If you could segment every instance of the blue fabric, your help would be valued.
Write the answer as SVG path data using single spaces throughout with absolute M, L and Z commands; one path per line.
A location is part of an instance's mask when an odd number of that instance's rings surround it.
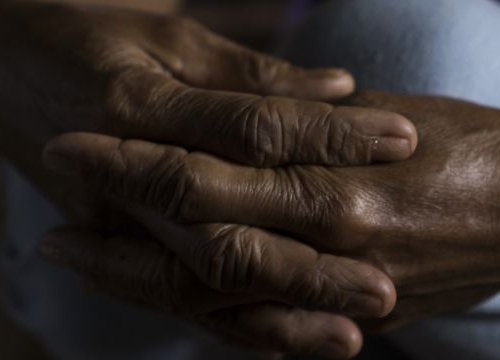
M 396 93 L 445 95 L 465 99 L 500 108 L 500 3 L 492 0 L 334 0 L 317 8 L 306 22 L 296 30 L 283 47 L 279 54 L 295 63 L 308 67 L 342 66 L 354 74 L 359 88 L 384 90 Z M 439 360 L 445 359 L 466 360 L 500 360 L 500 297 L 496 297 L 471 313 L 426 320 L 391 335 L 391 340 L 414 359 Z
M 332 0 L 314 10 L 314 16 L 292 36 L 290 47 L 301 44 L 300 51 L 287 52 L 287 56 L 291 61 L 307 66 L 338 66 L 346 68 L 354 74 L 359 88 L 370 88 L 412 94 L 418 93 L 446 95 L 470 100 L 499 107 L 500 63 L 499 59 L 500 9 L 499 1 L 493 0 Z

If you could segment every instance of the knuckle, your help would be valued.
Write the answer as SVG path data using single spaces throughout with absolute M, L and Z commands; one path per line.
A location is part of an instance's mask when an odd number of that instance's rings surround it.
M 165 169 L 158 171 L 153 176 L 157 180 L 152 181 L 148 197 L 150 199 L 150 203 L 163 205 L 162 208 L 166 217 L 180 223 L 188 223 L 194 219 L 202 194 L 200 194 L 200 174 L 193 165 L 191 158 L 195 155 L 186 154 L 184 151 L 180 150 L 179 158 L 172 164 Z
M 335 140 L 332 144 L 333 145 L 332 154 L 334 158 L 332 162 L 341 166 L 347 166 L 353 164 L 357 159 L 357 152 L 356 154 L 357 147 L 357 143 L 354 143 L 355 134 L 355 130 L 350 122 L 343 120 L 337 122 L 334 135 L 332 134 Z
M 124 70 L 109 80 L 106 98 L 107 126 L 107 130 L 115 134 L 121 135 L 133 133 L 135 135 L 138 130 L 150 128 L 154 118 L 163 118 L 162 114 L 168 107 L 165 99 L 174 102 L 176 93 L 172 88 L 171 83 L 165 80 L 165 75 L 162 73 L 137 67 L 132 67 Z
M 132 69 L 127 69 L 122 72 L 110 80 L 108 87 L 108 92 L 106 100 L 107 111 L 110 116 L 110 126 L 112 126 L 115 131 L 121 126 L 134 124 L 138 118 L 144 103 L 143 92 L 135 90 L 132 86 L 133 83 L 140 83 L 140 74 Z
M 159 62 L 155 59 L 139 44 L 126 37 L 122 37 L 110 36 L 110 34 L 104 34 L 96 29 L 93 29 L 90 33 L 88 38 L 82 42 L 82 48 L 89 54 L 85 57 L 89 60 L 89 63 L 98 74 L 109 76 L 125 69 L 129 69 L 135 67 L 142 67 L 156 69 L 161 69 Z
M 293 66 L 287 62 L 277 59 L 271 56 L 254 52 L 249 50 L 241 52 L 242 59 L 241 64 L 243 64 L 243 73 L 246 78 L 246 82 L 255 93 L 259 93 L 265 95 L 270 95 L 277 79 L 284 73 L 288 73 Z
M 344 206 L 342 212 L 338 217 L 335 225 L 336 231 L 336 248 L 349 251 L 366 251 L 371 249 L 374 241 L 380 243 L 387 235 L 393 231 L 390 224 L 393 220 L 390 214 L 387 210 L 391 207 L 389 197 L 380 197 L 369 191 L 368 181 L 364 183 L 366 188 L 362 189 L 358 186 L 349 186 L 349 200 L 344 202 Z M 386 224 L 384 229 L 382 224 Z
M 338 178 L 335 175 L 335 169 L 318 168 L 313 169 L 315 176 L 311 176 L 311 171 L 304 171 L 296 168 L 290 169 L 284 169 L 277 170 L 277 178 L 279 182 L 287 182 L 292 184 L 290 193 L 288 195 L 290 199 L 290 203 L 294 204 L 293 213 L 294 217 L 300 220 L 302 227 L 313 230 L 315 236 L 321 236 L 327 234 L 330 238 L 335 237 L 338 233 L 338 227 L 351 210 L 351 192 L 356 189 L 350 189 L 346 177 Z
M 149 151 L 139 154 L 135 151 L 138 140 L 124 140 L 119 143 L 115 150 L 110 152 L 108 156 L 108 161 L 101 163 L 103 183 L 107 184 L 107 190 L 112 194 L 117 194 L 135 202 L 161 211 L 168 217 L 180 218 L 179 215 L 184 199 L 197 188 L 195 184 L 198 180 L 197 175 L 190 167 L 186 160 L 189 156 L 184 149 L 173 147 L 163 148 L 151 147 Z
M 248 109 L 243 115 L 245 150 L 248 158 L 252 165 L 264 167 L 268 167 L 276 164 L 280 162 L 282 156 L 280 151 L 283 141 L 282 134 L 284 125 L 280 115 L 279 110 L 270 98 L 263 98 Z
M 364 134 L 354 125 L 352 119 L 356 120 L 356 113 L 349 109 L 342 107 L 335 107 L 331 109 L 326 118 L 326 123 L 328 124 L 327 139 L 327 149 L 330 155 L 329 163 L 339 166 L 362 165 L 369 164 L 371 160 L 371 148 L 373 144 L 373 137 Z
M 127 185 L 131 179 L 132 173 L 128 161 L 128 152 L 127 147 L 130 141 L 121 140 L 114 149 L 110 151 L 102 158 L 90 164 L 87 170 L 83 174 L 83 180 L 92 188 L 99 193 L 122 194 L 128 196 L 126 183 Z M 122 179 L 125 181 L 117 181 Z
M 260 56 L 248 50 L 241 51 L 241 61 L 243 73 L 246 78 L 245 81 L 255 93 L 262 93 L 264 88 L 264 82 L 267 81 L 265 73 L 265 63 L 268 63 L 263 56 Z
M 134 80 L 138 80 L 134 73 L 130 70 L 126 70 L 109 81 L 106 99 L 106 105 L 110 120 L 109 124 L 114 130 L 117 126 L 115 119 L 119 119 L 126 123 L 131 123 L 136 118 L 137 108 L 133 104 L 138 102 L 132 101 L 131 97 L 134 93 L 131 88 L 129 83 Z
M 303 212 L 306 225 L 318 230 L 318 235 L 327 235 L 326 242 L 335 237 L 334 249 L 339 250 L 352 250 L 361 244 L 374 231 L 376 231 L 377 218 L 380 214 L 376 210 L 378 206 L 371 194 L 366 188 L 359 185 L 345 177 L 330 177 L 328 186 L 330 190 L 327 192 L 318 192 L 313 189 L 308 189 L 312 195 L 307 197 L 309 201 L 303 203 Z M 317 196 L 318 193 L 327 194 L 324 196 Z M 381 199 L 382 202 L 386 200 Z
M 335 264 L 324 262 L 324 257 L 320 256 L 314 268 L 304 271 L 297 275 L 295 284 L 290 288 L 290 292 L 298 301 L 302 306 L 319 310 L 341 310 L 346 307 L 347 300 L 346 295 L 339 284 L 341 284 L 337 278 L 337 270 Z
M 246 290 L 250 286 L 255 270 L 261 262 L 261 256 L 259 247 L 255 245 L 250 237 L 248 228 L 232 226 L 227 226 L 220 229 L 206 241 L 202 242 L 195 250 L 194 257 L 199 267 L 198 271 L 201 275 L 208 286 L 221 291 Z
M 210 37 L 211 32 L 202 25 L 194 20 L 180 16 L 168 16 L 160 19 L 157 24 L 155 35 L 159 44 L 163 47 L 180 56 L 179 61 L 184 58 L 184 54 L 195 51 L 206 44 L 206 40 Z M 186 48 L 186 41 L 190 44 L 189 48 Z

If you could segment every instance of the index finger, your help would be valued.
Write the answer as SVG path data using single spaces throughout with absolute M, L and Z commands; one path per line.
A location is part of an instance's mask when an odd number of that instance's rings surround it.
M 339 107 L 324 103 L 277 97 L 266 97 L 248 94 L 207 90 L 190 87 L 176 80 L 166 73 L 146 67 L 135 66 L 119 73 L 109 90 L 108 105 L 112 118 L 109 124 L 111 133 L 126 137 L 141 138 L 206 152 L 241 163 L 259 167 L 269 167 L 287 164 L 311 164 L 336 166 L 363 165 L 378 161 L 397 161 L 407 159 L 416 148 L 417 134 L 415 127 L 409 120 L 395 113 L 379 110 L 343 106 Z
M 326 356 L 335 357 L 351 356 L 358 352 L 361 345 L 361 333 L 354 323 L 343 316 L 326 313 L 307 311 L 276 303 L 268 303 L 258 294 L 223 292 L 206 287 L 177 260 L 152 242 L 129 238 L 117 237 L 107 239 L 91 231 L 74 228 L 65 228 L 51 233 L 42 244 L 41 250 L 43 255 L 60 266 L 69 267 L 91 282 L 99 291 L 139 305 L 166 311 L 200 323 L 209 329 L 239 343 L 273 351 L 308 353 L 320 353 Z M 296 331 L 297 327 L 304 331 Z

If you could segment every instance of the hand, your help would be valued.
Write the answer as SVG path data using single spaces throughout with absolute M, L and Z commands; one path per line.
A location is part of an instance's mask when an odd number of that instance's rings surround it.
M 318 354 L 331 358 L 346 358 L 354 356 L 361 347 L 362 337 L 356 325 L 345 317 L 327 312 L 340 306 L 336 301 L 344 302 L 344 312 L 360 315 L 359 311 L 388 312 L 394 301 L 393 288 L 385 277 L 372 268 L 351 260 L 318 254 L 307 246 L 258 230 L 235 226 L 210 225 L 196 227 L 197 234 L 206 236 L 205 246 L 193 255 L 193 261 L 198 261 L 196 268 L 205 270 L 205 274 L 201 279 L 167 249 L 171 240 L 186 242 L 200 241 L 184 230 L 172 227 L 156 242 L 137 229 L 129 227 L 122 232 L 129 235 L 103 235 L 83 229 L 69 227 L 55 230 L 46 237 L 41 248 L 43 254 L 58 265 L 74 268 L 82 277 L 88 289 L 114 296 L 121 300 L 169 313 L 199 325 L 232 344 L 260 352 L 277 351 L 298 354 Z M 367 292 L 382 292 L 388 302 L 384 311 L 374 295 L 363 294 L 361 287 Z M 247 253 L 255 254 L 247 257 Z
M 416 132 L 409 122 L 396 114 L 347 107 L 335 108 L 330 105 L 270 96 L 289 96 L 306 99 L 329 101 L 352 92 L 353 81 L 349 74 L 335 69 L 305 71 L 273 58 L 253 52 L 221 38 L 198 25 L 178 17 L 163 18 L 129 13 L 110 13 L 103 9 L 79 8 L 39 5 L 17 5 L 2 12 L 1 30 L 4 55 L 0 61 L 2 82 L 0 116 L 4 122 L 1 137 L 2 151 L 61 207 L 76 219 L 104 220 L 94 206 L 94 198 L 80 192 L 78 178 L 73 183 L 42 171 L 38 154 L 47 140 L 55 134 L 67 131 L 83 130 L 163 141 L 212 152 L 226 158 L 258 166 L 305 162 L 336 165 L 366 164 L 375 161 L 393 161 L 407 158 L 416 146 Z M 380 145 L 376 148 L 372 147 L 376 140 Z M 324 126 L 331 129 L 325 133 Z
M 368 94 L 352 98 L 349 104 L 360 106 L 373 106 L 400 112 L 414 121 L 421 137 L 419 149 L 410 160 L 396 164 L 344 169 L 313 166 L 290 166 L 258 170 L 242 166 L 237 166 L 204 154 L 188 153 L 181 149 L 139 141 L 124 141 L 110 137 L 86 134 L 66 135 L 56 140 L 47 148 L 46 160 L 53 169 L 85 178 L 88 184 L 105 196 L 111 202 L 133 216 L 160 237 L 162 230 L 158 216 L 187 224 L 214 222 L 244 224 L 285 232 L 323 252 L 351 257 L 375 265 L 389 275 L 396 285 L 399 296 L 398 306 L 392 316 L 380 326 L 382 330 L 434 313 L 468 308 L 499 289 L 499 200 L 500 111 L 453 100 L 434 98 L 403 97 L 379 94 Z M 183 242 L 171 239 L 169 245 L 184 262 L 203 242 Z M 462 294 L 461 300 L 450 304 L 449 295 Z M 255 255 L 250 251 L 244 253 L 243 264 Z M 222 244 L 231 246 L 231 240 Z
M 306 71 L 269 56 L 254 52 L 220 37 L 192 21 L 175 16 L 163 17 L 98 8 L 32 4 L 23 4 L 2 9 L 0 23 L 3 56 L 0 60 L 0 117 L 2 121 L 1 150 L 12 161 L 54 201 L 70 215 L 82 221 L 89 215 L 93 215 L 89 222 L 102 218 L 95 209 L 94 199 L 79 192 L 80 186 L 49 175 L 40 164 L 39 155 L 47 140 L 59 133 L 70 131 L 89 131 L 127 137 L 149 139 L 205 151 L 240 162 L 258 166 L 269 166 L 284 163 L 312 163 L 338 165 L 358 165 L 378 161 L 400 160 L 409 156 L 416 143 L 415 130 L 408 121 L 395 114 L 351 107 L 337 108 L 325 104 L 273 96 L 285 96 L 322 101 L 334 100 L 353 91 L 353 78 L 343 70 L 331 69 Z M 375 137 L 380 143 L 376 150 L 372 147 Z

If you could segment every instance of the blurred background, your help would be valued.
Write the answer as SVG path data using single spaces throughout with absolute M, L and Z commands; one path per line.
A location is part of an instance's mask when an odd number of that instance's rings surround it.
M 168 13 L 174 11 L 198 20 L 213 30 L 256 48 L 264 49 L 272 45 L 276 31 L 280 31 L 286 18 L 286 9 L 296 0 L 37 0 L 41 2 L 79 3 L 84 4 L 105 4 L 109 6 L 124 8 L 131 8 L 154 13 Z

